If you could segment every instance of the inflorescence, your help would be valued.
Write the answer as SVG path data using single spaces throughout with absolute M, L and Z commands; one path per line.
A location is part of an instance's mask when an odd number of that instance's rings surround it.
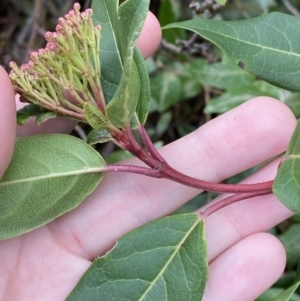
M 45 38 L 48 43 L 44 49 L 40 49 L 31 53 L 29 62 L 23 65 L 19 68 L 15 62 L 10 63 L 11 70 L 10 75 L 15 91 L 20 94 L 21 101 L 38 105 L 59 114 L 79 119 L 84 122 L 83 108 L 86 101 L 105 113 L 105 102 L 100 82 L 100 61 L 99 57 L 101 25 L 93 25 L 92 16 L 92 10 L 88 9 L 80 14 L 80 6 L 77 2 L 71 11 L 63 18 L 59 18 L 55 32 L 45 32 Z

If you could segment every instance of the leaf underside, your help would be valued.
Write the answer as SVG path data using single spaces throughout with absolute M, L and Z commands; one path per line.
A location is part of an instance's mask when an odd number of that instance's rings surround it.
M 237 64 L 243 69 L 273 84 L 286 89 L 300 91 L 300 19 L 294 16 L 280 13 L 271 13 L 255 18 L 239 21 L 226 21 L 208 20 L 200 18 L 178 23 L 171 24 L 163 28 L 166 29 L 176 27 L 184 28 L 195 32 L 215 44 L 220 48 Z
M 96 259 L 67 299 L 69 301 L 82 300 L 97 301 L 95 300 L 109 301 L 116 300 L 121 301 L 176 301 L 180 300 L 191 301 L 197 301 L 201 300 L 207 277 L 207 257 L 204 230 L 204 222 L 199 220 L 197 214 L 178 215 L 159 219 L 133 231 L 119 239 L 116 245 L 106 256 Z
M 13 157 L 11 162 L 8 168 L 0 182 L 0 239 L 5 239 L 22 234 L 45 224 L 57 217 L 74 208 L 82 202 L 97 186 L 103 177 L 103 173 L 99 173 L 92 172 L 93 169 L 105 166 L 105 162 L 97 152 L 81 140 L 68 135 L 41 135 L 36 136 L 21 138 L 17 140 Z

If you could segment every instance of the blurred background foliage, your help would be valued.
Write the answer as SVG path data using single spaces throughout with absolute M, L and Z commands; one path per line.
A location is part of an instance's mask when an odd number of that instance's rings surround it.
M 245 72 L 222 54 L 217 48 L 192 33 L 179 29 L 163 32 L 163 40 L 159 49 L 153 56 L 146 61 L 151 83 L 152 96 L 150 113 L 146 126 L 149 134 L 158 148 L 188 134 L 210 120 L 252 98 L 258 96 L 271 96 L 287 104 L 298 118 L 300 117 L 300 93 L 287 91 L 266 83 Z M 0 21 L 0 64 L 9 71 L 8 64 L 12 59 L 19 64 L 27 62 L 30 52 L 44 46 L 45 42 L 43 35 L 47 30 L 54 31 L 58 18 L 70 10 L 74 2 L 79 2 L 83 9 L 90 7 L 91 0 L 76 1 L 72 0 L 1 0 Z M 194 18 L 213 18 L 221 20 L 236 20 L 250 18 L 274 11 L 278 11 L 299 16 L 300 8 L 300 0 L 229 0 L 225 7 L 214 6 L 210 9 L 204 9 L 198 13 L 190 7 L 191 2 L 193 7 L 201 6 L 210 1 L 172 0 L 151 0 L 150 9 L 158 18 L 162 26 L 169 23 Z M 283 242 L 287 252 L 287 266 L 284 274 L 277 283 L 257 300 L 262 301 L 272 300 L 280 291 L 292 283 L 297 264 L 300 259 L 300 216 L 295 216 L 270 231 Z M 113 144 L 108 143 L 96 147 L 110 164 L 129 158 L 130 154 L 117 149 Z M 204 193 L 194 199 L 174 213 L 192 212 L 216 196 L 210 193 Z M 79 125 L 73 134 L 84 139 L 90 129 L 85 125 Z M 227 180 L 230 183 L 235 183 L 259 168 L 259 166 Z M 300 300 L 300 289 L 294 296 L 292 300 Z

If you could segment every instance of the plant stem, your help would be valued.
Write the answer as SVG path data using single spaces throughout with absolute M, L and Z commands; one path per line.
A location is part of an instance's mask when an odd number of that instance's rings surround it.
M 232 195 L 209 206 L 199 213 L 200 217 L 204 219 L 205 219 L 212 214 L 217 211 L 227 206 L 240 201 L 251 198 L 265 195 L 270 194 L 272 193 L 272 189 L 265 189 L 267 190 L 253 192 L 249 193 L 241 193 Z
M 111 164 L 113 165 L 109 165 L 103 168 L 101 168 L 101 172 L 125 172 L 130 173 L 139 174 L 152 177 L 155 178 L 162 178 L 162 176 L 160 174 L 160 170 L 158 169 L 153 169 L 145 167 L 136 166 L 130 165 L 123 165 Z
M 152 168 L 159 169 L 161 175 L 165 178 L 182 184 L 191 187 L 198 189 L 215 192 L 222 193 L 247 193 L 267 190 L 272 188 L 273 181 L 269 181 L 261 183 L 251 184 L 240 184 L 234 185 L 215 183 L 208 182 L 203 180 L 194 178 L 181 173 L 171 167 L 155 148 L 145 130 L 143 126 L 139 126 L 139 132 L 143 140 L 149 151 L 148 153 L 139 145 L 134 136 L 130 127 L 128 126 L 126 129 L 127 139 L 130 144 L 130 148 L 126 149 L 142 161 Z

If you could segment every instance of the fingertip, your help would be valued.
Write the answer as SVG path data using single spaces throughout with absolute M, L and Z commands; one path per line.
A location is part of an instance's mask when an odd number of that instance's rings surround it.
M 16 128 L 15 97 L 13 87 L 8 75 L 4 69 L 0 65 L 0 103 L 1 107 L 0 112 L 0 138 L 1 142 L 0 155 L 0 178 L 1 178 L 9 163 L 13 152 L 16 134 Z
M 222 300 L 239 301 L 242 295 L 244 300 L 254 300 L 270 287 L 274 283 L 278 280 L 284 270 L 285 266 L 286 257 L 284 248 L 280 241 L 275 237 L 267 233 L 256 233 L 242 240 L 223 253 L 210 264 L 210 272 L 203 300 Z
M 149 12 L 144 24 L 144 25 L 139 38 L 137 42 L 137 46 L 143 55 L 145 59 L 152 55 L 157 49 L 159 47 L 162 37 L 162 33 L 160 25 L 157 19 L 154 15 L 153 13 Z

